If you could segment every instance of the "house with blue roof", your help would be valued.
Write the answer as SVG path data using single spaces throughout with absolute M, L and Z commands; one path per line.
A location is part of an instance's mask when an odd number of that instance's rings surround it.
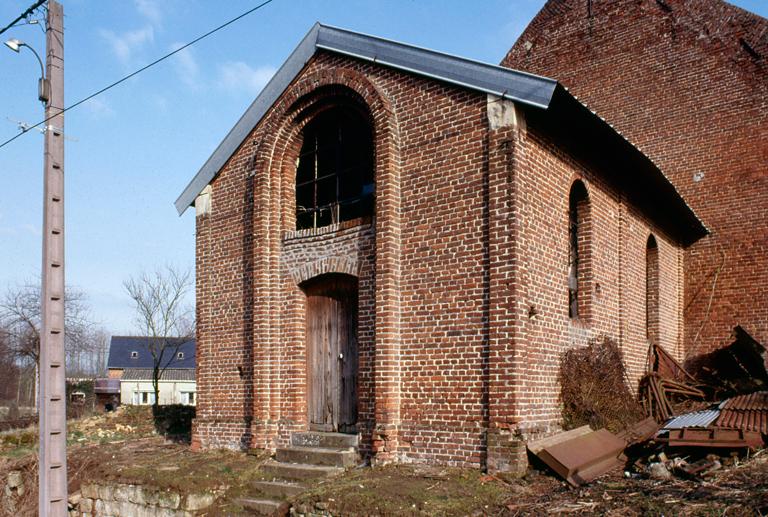
M 108 360 L 108 378 L 120 381 L 120 404 L 143 405 L 154 405 L 155 397 L 152 381 L 156 354 L 162 371 L 159 384 L 160 405 L 175 404 L 196 405 L 196 347 L 194 339 L 180 338 L 161 338 L 165 343 L 161 343 L 161 339 L 144 336 L 112 336 Z

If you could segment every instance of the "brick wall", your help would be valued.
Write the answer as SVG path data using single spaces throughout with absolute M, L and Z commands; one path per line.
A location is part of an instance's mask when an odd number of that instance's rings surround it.
M 768 248 L 768 115 L 767 20 L 718 0 L 550 0 L 527 28 L 504 59 L 503 65 L 555 78 L 641 148 L 665 172 L 712 233 L 691 247 L 685 255 L 685 343 L 688 356 L 728 344 L 731 329 L 739 323 L 761 342 L 768 343 Z M 671 290 L 662 279 L 660 288 Z M 663 325 L 667 315 L 662 313 L 659 318 Z
M 647 351 L 646 304 L 646 246 L 649 236 L 653 235 L 658 243 L 659 283 L 658 304 L 661 320 L 658 331 L 660 342 L 668 349 L 679 353 L 681 345 L 682 275 L 679 266 L 682 252 L 677 242 L 627 201 L 625 195 L 605 180 L 604 175 L 585 166 L 584 161 L 562 152 L 560 146 L 535 125 L 529 123 L 519 138 L 519 164 L 515 168 L 515 191 L 522 193 L 524 202 L 519 204 L 516 220 L 517 232 L 516 245 L 519 274 L 519 294 L 516 301 L 520 319 L 521 351 L 518 361 L 521 378 L 516 384 L 515 410 L 511 422 L 524 437 L 551 432 L 560 426 L 559 388 L 557 380 L 560 357 L 570 346 L 584 346 L 591 337 L 606 335 L 619 342 L 629 372 L 631 387 L 635 388 L 644 368 Z M 589 260 L 580 263 L 579 300 L 579 318 L 570 318 L 568 309 L 569 221 L 569 192 L 576 181 L 582 182 L 587 188 L 589 219 L 588 231 L 581 235 L 580 254 L 588 249 Z
M 526 457 L 519 438 L 555 429 L 559 424 L 557 372 L 561 352 L 601 332 L 619 339 L 635 379 L 645 356 L 645 257 L 647 237 L 653 232 L 659 244 L 661 339 L 673 349 L 680 341 L 680 248 L 638 212 L 594 170 L 564 152 L 539 127 L 525 127 L 525 113 L 506 100 L 502 106 L 513 119 L 489 123 L 489 106 L 498 101 L 481 94 L 324 52 L 317 54 L 211 183 L 210 210 L 197 217 L 198 412 L 193 441 L 202 447 L 249 446 L 272 448 L 287 441 L 290 432 L 307 427 L 304 293 L 298 285 L 312 274 L 334 272 L 357 274 L 360 280 L 359 347 L 359 419 L 363 448 L 381 462 L 396 460 L 507 468 Z M 371 222 L 350 222 L 319 230 L 295 231 L 294 180 L 302 127 L 317 113 L 341 102 L 354 104 L 369 117 L 375 134 L 376 214 Z M 584 293 L 590 293 L 587 322 L 573 323 L 567 313 L 568 195 L 573 180 L 582 179 L 590 195 L 590 260 Z

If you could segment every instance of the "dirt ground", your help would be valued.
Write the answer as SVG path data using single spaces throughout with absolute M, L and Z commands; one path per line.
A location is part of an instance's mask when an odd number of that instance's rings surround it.
M 354 469 L 339 477 L 319 482 L 293 502 L 295 507 L 335 515 L 447 515 L 555 515 L 568 514 L 625 516 L 648 515 L 768 515 L 768 449 L 708 473 L 704 478 L 688 480 L 677 478 L 662 481 L 643 478 L 626 478 L 622 471 L 611 473 L 582 488 L 573 489 L 550 473 L 531 470 L 523 479 L 503 479 L 474 470 L 403 465 Z M 249 493 L 249 483 L 262 477 L 260 467 L 267 458 L 263 455 L 226 451 L 192 452 L 187 445 L 168 441 L 154 434 L 149 413 L 144 410 L 129 409 L 110 416 L 99 416 L 70 423 L 69 471 L 70 493 L 75 493 L 83 482 L 108 480 L 175 489 L 185 493 L 208 491 L 219 495 L 216 505 L 207 515 L 241 515 L 234 499 Z M 34 488 L 36 482 L 35 431 L 0 434 L 0 480 L 11 470 L 21 470 L 29 488 L 16 515 L 35 515 L 36 495 Z
M 301 496 L 296 502 L 311 508 L 319 502 L 334 515 L 514 515 L 562 515 L 567 514 L 629 516 L 691 515 L 714 516 L 768 515 L 768 453 L 761 453 L 756 456 L 729 468 L 713 472 L 704 480 L 688 480 L 676 479 L 661 481 L 625 477 L 621 471 L 609 474 L 584 487 L 575 489 L 550 474 L 533 471 L 523 478 L 506 480 L 469 470 L 397 466 L 352 471 Z

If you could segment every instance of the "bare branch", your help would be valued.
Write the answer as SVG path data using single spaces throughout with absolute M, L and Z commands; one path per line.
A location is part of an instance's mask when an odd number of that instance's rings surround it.
M 180 347 L 194 335 L 188 332 L 195 327 L 189 316 L 191 311 L 183 307 L 184 300 L 192 285 L 190 270 L 181 271 L 171 266 L 167 266 L 163 269 L 158 269 L 150 273 L 144 272 L 123 282 L 124 288 L 135 304 L 137 329 L 148 338 L 147 347 L 153 359 L 153 386 L 155 394 L 155 406 L 159 405 L 159 381 L 165 371 L 177 355 Z M 170 352 L 169 360 L 164 360 Z

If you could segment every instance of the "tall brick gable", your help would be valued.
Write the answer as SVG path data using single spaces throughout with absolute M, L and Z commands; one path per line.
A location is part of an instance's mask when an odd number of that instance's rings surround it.
M 726 344 L 733 327 L 739 323 L 761 342 L 768 343 L 768 20 L 718 0 L 549 0 L 501 62 L 505 66 L 555 78 L 631 140 L 660 166 L 712 233 L 687 250 L 685 257 L 685 344 L 688 357 Z

